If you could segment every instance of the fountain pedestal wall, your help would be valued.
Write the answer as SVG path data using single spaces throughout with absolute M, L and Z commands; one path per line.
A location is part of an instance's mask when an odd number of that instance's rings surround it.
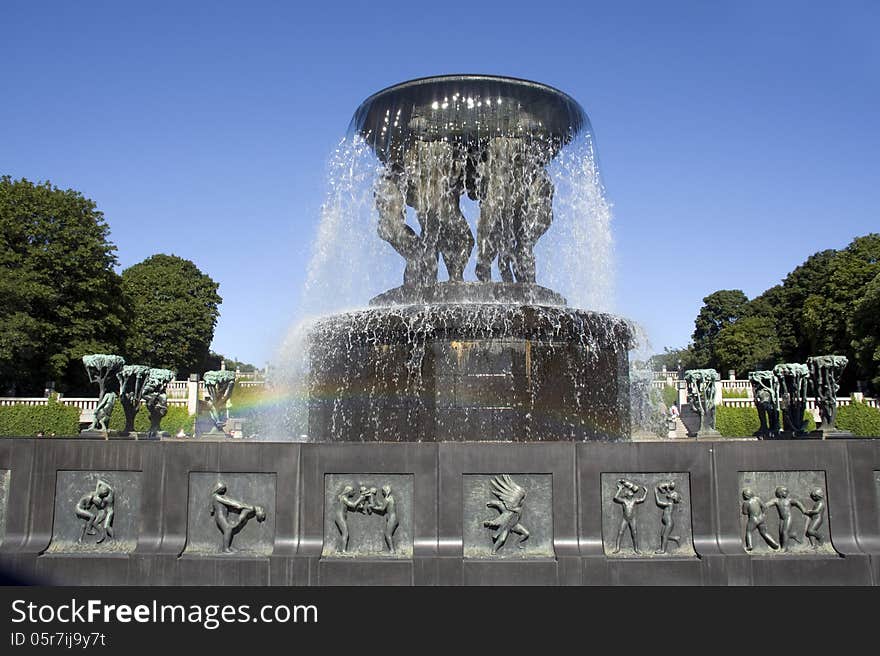
M 779 441 L 685 441 L 681 443 L 401 444 L 314 444 L 249 442 L 242 440 L 114 440 L 0 437 L 0 572 L 30 583 L 61 585 L 236 585 L 240 586 L 419 585 L 880 585 L 880 439 Z M 766 501 L 781 484 L 811 509 L 810 489 L 819 484 L 826 493 L 822 548 L 812 549 L 797 509 L 792 527 L 803 539 L 789 550 L 771 550 L 756 531 L 754 551 L 743 548 L 747 519 L 741 509 L 743 485 L 749 485 Z M 339 531 L 333 522 L 334 505 L 344 485 L 392 485 L 401 524 L 395 535 L 396 553 L 389 553 L 382 543 L 383 515 L 351 512 L 352 540 L 349 553 L 339 553 Z M 623 516 L 622 504 L 613 502 L 616 480 L 629 479 L 654 491 L 664 482 L 674 481 L 681 498 L 674 515 L 676 535 L 682 540 L 658 555 L 663 510 L 650 499 L 634 508 L 642 554 L 635 554 L 629 534 L 615 553 L 615 537 Z M 528 491 L 520 519 L 531 535 L 521 549 L 512 537 L 498 553 L 492 553 L 493 532 L 483 524 L 497 513 L 484 504 L 496 498 L 486 486 L 503 474 Z M 229 494 L 267 509 L 265 522 L 250 521 L 233 540 L 234 554 L 221 552 L 221 533 L 210 513 L 211 487 L 218 479 L 229 485 Z M 91 491 L 97 478 L 110 482 L 115 494 L 114 537 L 99 543 L 93 535 L 76 544 L 84 522 L 75 516 L 76 498 Z M 779 536 L 780 514 L 774 509 L 766 514 L 768 535 Z
M 616 441 L 629 439 L 628 356 L 631 334 L 627 323 L 611 315 L 546 306 L 482 304 L 390 306 L 335 316 L 317 323 L 310 336 L 309 441 L 388 441 L 392 442 L 459 441 Z

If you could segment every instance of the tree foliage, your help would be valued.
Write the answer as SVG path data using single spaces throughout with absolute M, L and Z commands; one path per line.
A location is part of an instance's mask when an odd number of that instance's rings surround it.
M 668 371 L 675 371 L 699 368 L 697 363 L 695 354 L 692 347 L 678 348 L 673 349 L 665 347 L 663 353 L 651 356 L 648 363 L 651 369 L 658 371 L 664 368 Z
M 125 361 L 174 370 L 182 378 L 191 373 L 204 371 L 222 300 L 217 291 L 219 285 L 190 261 L 173 255 L 157 254 L 122 272 L 122 288 L 131 308 L 130 329 L 125 345 Z
M 803 313 L 808 299 L 824 286 L 830 272 L 829 266 L 838 252 L 834 250 L 826 250 L 814 254 L 785 277 L 782 284 L 773 287 L 751 301 L 745 310 L 745 315 L 769 317 L 774 321 L 783 359 L 794 362 L 803 362 L 811 355 L 815 354 L 813 346 L 809 341 Z
M 741 290 L 719 290 L 702 299 L 704 304 L 695 321 L 695 330 L 693 334 L 693 349 L 698 367 L 709 367 L 718 361 L 715 351 L 715 338 L 724 328 L 736 322 L 742 314 L 749 300 Z
M 723 373 L 731 369 L 739 373 L 741 379 L 749 371 L 772 368 L 779 360 L 781 353 L 775 322 L 772 318 L 756 316 L 742 317 L 734 323 L 727 325 L 719 332 L 714 341 L 715 362 Z
M 856 303 L 862 298 L 866 286 L 880 271 L 880 233 L 854 239 L 852 243 L 833 257 L 828 264 L 828 272 L 821 284 L 817 286 L 804 302 L 804 327 L 807 340 L 815 353 L 837 353 L 850 352 L 852 339 L 849 332 L 852 328 L 853 312 Z
M 677 404 L 679 399 L 679 393 L 677 388 L 670 385 L 664 385 L 661 392 L 663 403 L 668 407 Z
M 754 435 L 760 427 L 760 421 L 757 413 L 757 409 L 753 406 L 745 407 L 729 407 L 721 405 L 716 408 L 716 428 L 723 437 L 746 437 Z M 816 429 L 815 421 L 811 413 L 807 410 L 804 414 L 804 428 L 808 433 Z M 782 422 L 780 417 L 780 426 Z
M 61 190 L 48 182 L 38 183 L 2 176 L 0 180 L 0 387 L 0 393 L 12 392 L 20 395 L 41 394 L 47 381 L 55 381 L 59 391 L 75 391 L 87 388 L 81 357 L 89 353 L 109 351 L 121 343 L 124 330 L 119 277 L 113 268 L 116 263 L 115 246 L 108 241 L 109 229 L 95 203 L 74 190 Z
M 880 390 L 880 234 L 872 233 L 855 239 L 844 249 L 819 251 L 788 274 L 780 285 L 776 285 L 750 301 L 738 290 L 721 290 L 707 296 L 695 322 L 692 349 L 699 366 L 744 371 L 781 362 L 805 362 L 810 355 L 838 354 L 847 356 L 851 363 L 844 371 L 841 380 L 842 391 L 854 390 L 856 380 L 871 381 L 876 390 Z
M 851 344 L 854 352 L 857 365 L 866 378 L 870 378 L 875 389 L 880 389 L 880 272 L 866 285 L 862 298 L 855 303 L 849 324 L 849 328 L 852 338 Z

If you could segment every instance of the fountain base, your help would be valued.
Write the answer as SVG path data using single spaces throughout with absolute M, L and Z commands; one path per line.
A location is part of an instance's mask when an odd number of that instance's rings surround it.
M 510 282 L 457 282 L 450 281 L 422 286 L 404 285 L 387 291 L 371 299 L 369 303 L 371 307 L 381 307 L 416 304 L 428 304 L 439 305 L 476 303 L 480 304 L 495 303 L 544 306 L 566 306 L 566 300 L 563 296 L 545 287 L 532 283 Z
M 631 329 L 623 319 L 610 315 L 558 307 L 469 303 L 465 304 L 394 306 L 338 315 L 316 323 L 310 334 L 309 441 L 405 442 L 627 440 L 630 432 L 628 351 L 631 341 Z

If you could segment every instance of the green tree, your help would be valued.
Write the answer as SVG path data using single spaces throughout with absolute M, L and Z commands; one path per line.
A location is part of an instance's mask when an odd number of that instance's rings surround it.
M 841 382 L 843 394 L 853 389 L 856 379 L 872 380 L 875 387 L 880 385 L 880 337 L 880 304 L 877 277 L 880 273 L 880 234 L 872 233 L 855 239 L 844 249 L 819 251 L 788 274 L 782 282 L 740 307 L 741 298 L 738 292 L 722 291 L 709 296 L 696 321 L 693 349 L 701 366 L 714 366 L 721 369 L 750 369 L 763 363 L 766 367 L 774 361 L 803 362 L 811 355 L 844 354 L 853 363 L 844 370 Z M 746 318 L 762 319 L 745 324 L 734 330 Z
M 173 255 L 157 254 L 123 271 L 122 276 L 123 292 L 131 309 L 130 329 L 124 350 L 127 362 L 175 370 L 179 378 L 205 369 L 222 299 L 217 293 L 218 285 L 192 262 Z
M 692 348 L 699 365 L 741 371 L 762 365 L 769 366 L 773 361 L 804 362 L 810 355 L 833 354 L 847 355 L 852 364 L 845 369 L 841 378 L 842 394 L 852 390 L 856 380 L 871 380 L 876 388 L 880 388 L 880 284 L 880 234 L 872 233 L 856 238 L 843 250 L 825 250 L 814 254 L 788 274 L 780 285 L 775 285 L 754 299 L 743 304 L 745 297 L 737 290 L 722 290 L 707 297 L 697 319 Z M 755 320 L 743 324 L 747 317 Z
M 714 342 L 715 355 L 722 372 L 732 369 L 736 371 L 739 378 L 745 378 L 747 372 L 762 369 L 771 369 L 778 362 L 781 354 L 775 323 L 771 318 L 751 316 L 741 318 L 737 321 L 724 327 L 717 335 Z
M 771 288 L 749 303 L 745 313 L 750 316 L 765 316 L 774 320 L 780 345 L 782 359 L 791 362 L 803 362 L 811 355 L 815 354 L 805 327 L 804 308 L 809 297 L 824 287 L 830 274 L 830 265 L 836 256 L 838 251 L 830 249 L 814 254 L 785 277 L 782 284 Z
M 866 379 L 870 380 L 876 390 L 880 390 L 880 272 L 866 285 L 862 298 L 856 302 L 850 321 L 849 327 L 852 338 L 851 345 L 855 354 L 856 364 L 859 370 L 859 374 Z
M 797 343 L 791 328 L 792 322 L 785 317 L 790 316 L 782 310 L 785 306 L 785 289 L 783 283 L 772 287 L 748 302 L 743 311 L 743 317 L 757 317 L 766 319 L 772 322 L 775 328 L 777 340 L 780 347 L 780 357 L 785 358 L 787 352 L 795 352 Z
M 696 368 L 697 364 L 692 347 L 670 349 L 669 347 L 664 347 L 664 353 L 652 355 L 648 362 L 651 369 L 655 371 L 660 371 L 665 367 L 667 371 L 678 371 L 679 367 L 683 370 Z
M 697 366 L 718 368 L 719 364 L 715 353 L 714 340 L 723 328 L 736 322 L 742 315 L 749 301 L 741 290 L 719 290 L 702 299 L 704 304 L 695 321 L 695 330 L 693 334 L 693 349 Z
M 41 393 L 47 381 L 55 381 L 59 391 L 79 392 L 89 388 L 80 358 L 88 353 L 115 351 L 122 345 L 124 333 L 123 310 L 120 306 L 120 280 L 113 268 L 117 263 L 114 245 L 108 240 L 109 229 L 95 203 L 73 189 L 62 190 L 47 182 L 39 183 L 3 176 L 0 180 L 0 384 L 2 393 L 9 391 L 21 395 Z
M 839 353 L 847 355 L 852 360 L 856 359 L 852 344 L 853 338 L 851 331 L 854 326 L 854 314 L 856 305 L 862 298 L 868 285 L 880 271 L 880 232 L 855 238 L 845 249 L 838 251 L 828 264 L 828 274 L 821 285 L 817 285 L 804 302 L 803 319 L 806 342 L 813 354 Z M 854 367 L 844 371 L 848 378 L 854 380 L 857 374 Z

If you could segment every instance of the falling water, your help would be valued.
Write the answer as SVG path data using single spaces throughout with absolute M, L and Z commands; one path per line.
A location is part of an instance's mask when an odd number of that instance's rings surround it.
M 350 313 L 367 308 L 371 298 L 402 283 L 406 263 L 389 243 L 379 237 L 380 218 L 377 209 L 377 196 L 383 193 L 396 156 L 385 135 L 386 127 L 396 128 L 400 112 L 387 111 L 380 133 L 366 133 L 357 126 L 363 124 L 366 101 L 354 118 L 348 133 L 329 158 L 327 188 L 296 320 L 279 352 L 271 383 L 278 401 L 274 406 L 274 432 L 299 438 L 307 433 L 310 370 L 308 337 L 320 322 L 321 330 L 352 335 L 342 348 L 351 348 L 357 336 L 350 331 L 363 331 L 371 321 L 360 314 L 355 322 Z M 527 185 L 534 185 L 535 161 L 544 162 L 552 184 L 552 223 L 534 247 L 537 283 L 565 296 L 569 308 L 605 312 L 614 309 L 614 263 L 610 205 L 605 196 L 587 116 L 569 109 L 566 125 L 575 126 L 570 137 L 560 141 L 558 126 L 531 124 L 524 126 L 517 112 L 504 114 L 490 133 L 478 125 L 480 144 L 494 140 L 514 142 L 525 151 L 509 169 L 503 196 L 507 199 L 528 199 Z M 444 151 L 459 160 L 447 164 L 466 174 L 467 188 L 461 190 L 460 208 L 474 237 L 478 237 L 479 191 L 484 163 L 476 162 L 474 143 L 458 141 Z M 436 164 L 428 161 L 424 166 L 411 158 L 396 178 L 403 194 Z M 477 280 L 478 247 L 473 249 L 464 271 L 464 281 Z M 427 144 L 436 142 L 419 141 L 437 125 L 421 125 L 405 138 Z M 406 207 L 406 223 L 417 235 L 422 227 L 412 207 Z M 591 354 L 601 339 L 586 333 L 580 338 Z M 457 100 L 472 109 L 476 100 L 463 96 Z M 441 257 L 438 280 L 446 280 L 447 272 Z M 481 310 L 467 320 L 478 323 L 486 320 Z M 492 264 L 492 280 L 499 280 L 498 262 Z M 609 318 L 608 330 L 614 330 L 618 318 Z M 550 312 L 543 320 L 552 323 L 559 319 Z M 412 338 L 413 353 L 417 355 L 419 338 Z M 421 362 L 414 362 L 410 368 L 417 374 Z M 414 112 L 410 126 L 421 120 Z M 480 333 L 479 325 L 468 329 L 471 333 Z
M 556 188 L 554 200 L 554 223 L 535 249 L 540 268 L 542 262 L 545 270 L 539 270 L 539 278 L 545 285 L 562 293 L 572 307 L 611 313 L 615 307 L 615 265 L 613 239 L 611 230 L 612 214 L 601 180 L 592 135 L 586 134 L 562 150 L 550 166 L 550 173 Z
M 630 413 L 633 432 L 661 437 L 667 436 L 667 409 L 662 400 L 662 396 L 659 390 L 653 387 L 655 375 L 648 361 L 654 352 L 647 333 L 643 326 L 631 322 L 633 333 L 632 349 L 630 353 Z
M 300 315 L 314 317 L 367 306 L 369 299 L 402 282 L 404 263 L 391 246 L 377 236 L 378 216 L 374 201 L 374 189 L 384 167 L 359 135 L 348 135 L 332 154 L 328 170 L 327 192 L 301 298 Z M 551 163 L 548 170 L 556 190 L 553 200 L 553 221 L 546 233 L 538 242 L 535 250 L 538 282 L 565 296 L 570 307 L 605 312 L 613 311 L 615 304 L 614 256 L 611 230 L 612 212 L 601 182 L 592 138 L 588 134 L 570 143 Z M 462 209 L 473 233 L 477 233 L 478 205 L 463 196 Z M 475 280 L 476 248 L 465 271 L 465 280 Z M 418 232 L 418 224 L 408 214 L 408 224 Z

